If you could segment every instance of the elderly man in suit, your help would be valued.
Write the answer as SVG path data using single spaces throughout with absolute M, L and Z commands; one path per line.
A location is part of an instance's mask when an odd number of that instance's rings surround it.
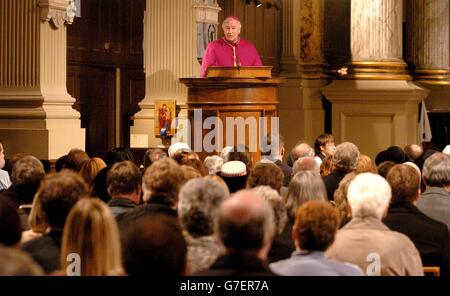
M 450 230 L 450 156 L 442 153 L 433 153 L 425 162 L 423 167 L 422 176 L 426 189 L 419 199 L 417 206 L 423 213 L 432 218 L 446 224 Z
M 416 204 L 420 194 L 420 176 L 414 168 L 405 164 L 394 166 L 387 175 L 387 180 L 391 186 L 392 190 L 392 200 L 386 218 L 382 221 L 392 230 L 397 231 L 406 235 L 412 240 L 419 252 L 424 266 L 440 266 L 442 275 L 449 275 L 450 239 L 449 232 L 446 225 L 427 216 L 417 209 Z
M 238 192 L 223 202 L 219 209 L 216 225 L 216 234 L 220 239 L 226 250 L 225 254 L 219 257 L 209 269 L 195 273 L 192 275 L 225 276 L 259 276 L 276 275 L 271 272 L 266 260 L 275 232 L 274 214 L 270 205 L 257 194 L 250 191 L 243 190 Z
M 338 231 L 333 245 L 327 250 L 326 255 L 330 258 L 339 261 L 352 263 L 358 266 L 368 275 L 423 275 L 423 269 L 420 255 L 413 243 L 407 236 L 391 230 L 381 221 L 387 210 L 391 197 L 391 188 L 383 177 L 370 173 L 363 173 L 356 176 L 349 186 L 347 193 L 348 201 L 352 214 L 352 219 L 343 228 Z

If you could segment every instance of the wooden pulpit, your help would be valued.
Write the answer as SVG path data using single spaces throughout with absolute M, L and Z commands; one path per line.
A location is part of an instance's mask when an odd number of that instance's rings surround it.
M 225 146 L 244 145 L 250 150 L 253 164 L 260 159 L 261 144 L 261 135 L 265 135 L 271 132 L 273 121 L 275 129 L 278 112 L 278 102 L 279 85 L 284 82 L 284 78 L 271 78 L 271 67 L 209 67 L 206 73 L 206 78 L 181 78 L 180 82 L 188 86 L 188 115 L 191 126 L 191 147 L 204 159 L 207 155 L 216 154 Z M 216 151 L 211 151 L 211 143 Z M 193 147 L 196 140 L 197 146 Z

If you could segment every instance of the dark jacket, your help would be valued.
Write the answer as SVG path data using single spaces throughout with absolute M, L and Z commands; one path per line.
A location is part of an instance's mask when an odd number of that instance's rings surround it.
M 53 230 L 43 236 L 25 243 L 22 247 L 22 250 L 28 252 L 36 262 L 42 267 L 46 274 L 48 274 L 58 270 L 61 268 L 60 263 L 60 258 L 61 242 L 63 233 L 62 230 Z
M 192 274 L 194 276 L 276 276 L 270 269 L 267 263 L 258 258 L 254 256 L 247 255 L 240 253 L 235 252 L 233 253 L 228 253 L 218 258 L 212 266 L 207 270 L 202 271 Z
M 441 275 L 449 275 L 450 240 L 449 232 L 446 225 L 427 216 L 419 210 L 411 202 L 395 202 L 390 205 L 388 213 L 383 222 L 392 230 L 402 233 L 409 237 L 413 242 L 420 254 L 424 266 L 441 266 Z
M 116 197 L 110 199 L 107 204 L 111 211 L 114 216 L 115 217 L 120 214 L 124 213 L 138 206 L 137 205 L 137 204 L 127 198 Z
M 289 186 L 289 185 L 291 178 L 292 172 L 292 168 L 285 164 L 280 160 L 276 160 L 274 163 L 282 170 L 284 176 L 283 181 L 283 186 Z
M 339 186 L 340 181 L 343 179 L 348 172 L 338 169 L 336 169 L 333 171 L 328 175 L 324 177 L 323 178 L 324 183 L 326 188 L 328 199 L 330 201 L 334 200 L 334 193 L 335 191 Z

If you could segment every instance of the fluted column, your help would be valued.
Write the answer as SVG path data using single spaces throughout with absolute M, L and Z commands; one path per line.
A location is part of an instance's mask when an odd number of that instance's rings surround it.
M 410 0 L 408 3 L 408 12 L 407 16 L 408 34 L 407 42 L 408 52 L 408 61 L 412 62 L 415 66 L 414 79 L 422 84 L 446 85 L 450 84 L 449 36 L 449 0 Z
M 281 75 L 288 77 L 301 77 L 300 60 L 300 21 L 301 17 L 300 8 L 300 1 L 296 0 L 281 0 L 282 10 L 282 54 L 280 63 L 281 65 Z
M 84 149 L 85 141 L 85 134 L 79 121 L 80 114 L 71 107 L 76 100 L 67 93 L 66 84 L 66 29 L 65 24 L 73 22 L 74 12 L 74 1 L 64 0 L 1 0 L 0 5 L 0 136 L 9 156 L 15 153 L 27 153 L 32 154 L 42 159 L 55 159 L 66 153 L 73 147 Z
M 410 78 L 406 70 L 406 64 L 402 59 L 402 0 L 351 0 L 351 52 L 352 58 L 348 68 L 348 74 L 342 77 L 346 79 L 375 79 L 408 80 Z
M 141 109 L 134 117 L 134 125 L 131 129 L 131 137 L 148 138 L 148 146 L 152 147 L 161 144 L 160 140 L 155 137 L 154 124 L 155 110 L 155 100 L 176 100 L 178 109 L 180 109 L 179 117 L 186 117 L 186 110 L 187 88 L 179 82 L 179 78 L 199 76 L 200 70 L 200 65 L 197 60 L 197 33 L 196 12 L 193 8 L 196 3 L 196 0 L 147 0 L 144 18 L 144 68 L 146 81 L 145 86 L 145 97 L 139 104 Z

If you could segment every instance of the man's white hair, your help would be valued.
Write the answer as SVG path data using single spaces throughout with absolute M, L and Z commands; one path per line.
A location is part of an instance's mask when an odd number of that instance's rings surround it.
M 378 175 L 370 173 L 363 173 L 356 176 L 356 177 L 349 185 L 347 194 L 348 202 L 352 212 L 352 216 L 361 218 L 374 216 L 381 220 L 391 198 L 391 188 L 387 181 L 382 177 Z

